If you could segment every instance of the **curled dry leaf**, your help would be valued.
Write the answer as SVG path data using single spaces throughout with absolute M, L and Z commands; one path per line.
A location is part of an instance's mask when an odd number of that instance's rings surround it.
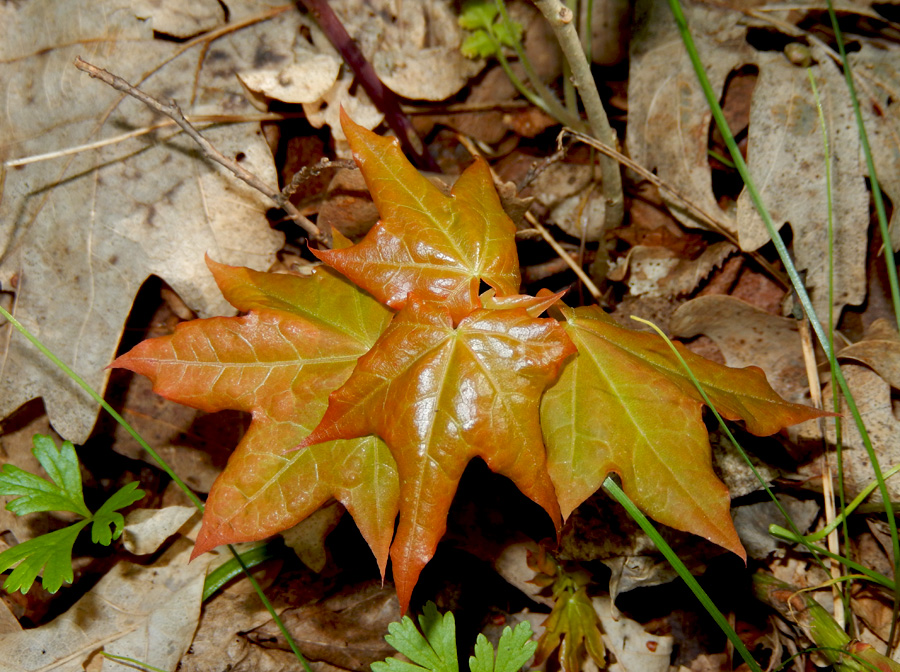
M 730 74 L 746 66 L 756 68 L 759 74 L 750 103 L 747 163 L 777 228 L 789 222 L 793 233 L 793 249 L 798 267 L 807 270 L 807 284 L 821 320 L 828 315 L 827 236 L 823 235 L 823 223 L 828 221 L 824 149 L 806 69 L 792 64 L 782 52 L 756 50 L 747 35 L 751 29 L 774 30 L 772 24 L 723 8 L 695 2 L 683 8 L 716 97 L 721 97 Z M 745 189 L 738 198 L 736 213 L 723 212 L 714 194 L 708 149 L 711 113 L 667 5 L 650 0 L 641 0 L 635 10 L 635 31 L 631 46 L 627 143 L 630 157 L 652 171 L 713 218 L 724 222 L 744 251 L 754 251 L 769 241 L 769 236 Z M 839 312 L 847 304 L 858 305 L 865 298 L 865 263 L 869 212 L 863 160 L 852 109 L 842 71 L 825 52 L 813 44 L 811 74 L 815 77 L 823 107 L 833 160 L 831 189 L 840 196 L 834 200 L 835 258 L 842 260 L 835 270 L 833 311 Z M 703 226 L 679 205 L 665 197 L 672 213 L 686 226 Z M 897 124 L 894 117 L 869 118 L 885 137 Z M 892 147 L 896 144 L 886 140 L 881 144 Z M 897 157 L 892 157 L 896 174 Z
M 29 672 L 50 669 L 61 672 L 80 672 L 99 649 L 115 655 L 130 657 L 162 669 L 174 669 L 190 645 L 199 619 L 203 586 L 208 566 L 217 556 L 211 555 L 197 562 L 187 563 L 192 544 L 180 538 L 149 568 L 122 561 L 103 576 L 95 586 L 66 612 L 49 623 L 37 628 L 0 635 L 0 649 L 4 653 L 0 666 L 1 672 Z
M 380 80 L 391 90 L 404 98 L 415 100 L 442 101 L 459 92 L 468 81 L 483 68 L 484 63 L 464 58 L 459 49 L 462 39 L 452 3 L 447 0 L 423 0 L 403 3 L 375 0 L 361 4 L 355 0 L 330 0 L 330 6 L 373 67 Z M 335 139 L 342 143 L 345 139 L 339 119 L 339 108 L 344 107 L 360 125 L 372 129 L 384 119 L 361 86 L 356 86 L 354 74 L 343 62 L 341 55 L 309 16 L 295 11 L 284 14 L 273 23 L 273 34 L 246 57 L 238 75 L 247 88 L 262 98 L 302 104 L 307 118 L 315 127 L 329 126 Z

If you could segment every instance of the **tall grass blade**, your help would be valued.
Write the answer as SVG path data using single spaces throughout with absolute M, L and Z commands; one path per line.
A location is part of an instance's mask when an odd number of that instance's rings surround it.
M 805 287 L 783 241 L 766 207 L 730 130 L 716 96 L 707 77 L 692 37 L 679 1 L 669 0 L 669 4 L 688 54 L 715 121 L 750 196 L 772 240 L 776 250 L 787 272 L 795 291 L 821 346 L 830 360 L 833 356 L 833 349 L 812 304 Z M 835 367 L 833 374 L 839 386 L 859 432 L 872 466 L 884 504 L 884 508 L 890 530 L 894 562 L 894 584 L 900 583 L 900 543 L 896 520 L 877 455 L 854 398 L 840 367 Z

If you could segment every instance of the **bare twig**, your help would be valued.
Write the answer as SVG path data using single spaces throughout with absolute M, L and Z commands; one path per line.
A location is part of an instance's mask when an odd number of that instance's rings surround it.
M 443 172 L 414 129 L 411 122 L 401 109 L 397 96 L 380 81 L 373 66 L 365 57 L 358 45 L 350 36 L 343 25 L 326 0 L 300 0 L 316 21 L 320 28 L 356 75 L 357 79 L 373 102 L 384 115 L 387 123 L 397 136 L 405 152 L 409 154 L 418 168 L 439 173 Z
M 573 21 L 573 12 L 558 0 L 534 0 L 537 6 L 551 26 L 562 49 L 571 70 L 573 80 L 583 102 L 592 133 L 597 139 L 609 146 L 615 146 L 617 142 L 616 135 L 610 125 Z M 605 154 L 601 162 L 603 178 L 603 192 L 606 204 L 605 226 L 607 230 L 620 224 L 624 216 L 624 199 L 621 175 L 618 164 Z
M 317 226 L 301 214 L 298 209 L 277 190 L 273 188 L 235 161 L 226 157 L 220 152 L 189 123 L 176 103 L 166 104 L 133 86 L 123 79 L 91 64 L 77 57 L 74 65 L 92 77 L 99 79 L 108 85 L 135 98 L 152 109 L 170 118 L 179 126 L 199 145 L 204 155 L 209 159 L 221 165 L 230 171 L 237 177 L 269 198 L 314 239 L 320 242 L 324 238 Z
M 291 182 L 284 187 L 281 193 L 283 198 L 287 199 L 296 192 L 299 187 L 306 181 L 321 174 L 324 171 L 330 169 L 357 169 L 355 162 L 351 160 L 331 160 L 323 157 L 318 163 L 305 166 L 295 173 L 292 177 Z
M 94 142 L 88 143 L 46 153 L 24 157 L 7 161 L 3 164 L 8 168 L 22 166 L 72 155 L 109 146 L 165 128 L 175 126 L 176 122 L 170 118 L 156 123 L 125 133 Z M 191 124 L 248 123 L 253 123 L 265 121 L 277 121 L 302 116 L 302 113 L 257 113 L 259 114 L 235 115 L 218 114 L 214 115 L 192 115 L 185 117 Z
M 739 241 L 727 228 L 725 224 L 702 210 L 681 194 L 673 187 L 661 179 L 654 173 L 617 150 L 590 136 L 568 129 L 563 129 L 557 142 L 561 146 L 565 136 L 570 136 L 592 147 L 601 153 L 612 158 L 633 171 L 668 195 L 700 222 L 713 231 L 721 235 L 740 249 Z M 756 251 L 747 253 L 750 257 L 770 274 L 772 278 L 784 288 L 788 288 L 790 284 L 783 274 Z

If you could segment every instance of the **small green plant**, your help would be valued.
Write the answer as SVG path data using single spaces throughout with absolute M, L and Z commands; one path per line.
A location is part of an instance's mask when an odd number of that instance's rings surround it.
M 508 22 L 503 21 L 498 6 L 491 0 L 470 0 L 463 5 L 458 21 L 461 28 L 471 31 L 460 47 L 461 53 L 468 58 L 479 58 L 496 57 L 501 51 L 503 47 L 514 47 L 517 42 L 521 41 L 523 27 L 520 23 L 512 21 Z
M 43 571 L 42 585 L 50 593 L 56 593 L 63 584 L 73 581 L 72 552 L 75 541 L 82 529 L 91 524 L 92 542 L 107 546 L 122 535 L 125 520 L 119 510 L 141 499 L 145 495 L 136 482 L 128 483 L 116 492 L 93 514 L 84 502 L 79 462 L 73 444 L 66 440 L 59 450 L 50 436 L 34 435 L 33 440 L 33 453 L 50 477 L 52 482 L 10 464 L 4 465 L 0 473 L 0 495 L 17 497 L 7 504 L 6 509 L 17 515 L 39 512 L 66 511 L 80 515 L 84 518 L 67 527 L 29 540 L 0 553 L 0 573 L 18 564 L 2 586 L 9 591 L 27 593 L 40 572 Z
M 546 630 L 538 642 L 535 664 L 540 664 L 548 659 L 554 651 L 558 650 L 560 669 L 564 672 L 580 672 L 589 655 L 598 667 L 603 668 L 607 664 L 599 618 L 586 589 L 590 578 L 583 572 L 567 572 L 548 554 L 543 552 L 529 557 L 527 565 L 538 573 L 532 583 L 550 589 L 555 602 L 551 613 L 543 624 Z
M 388 643 L 412 662 L 407 662 L 392 658 L 371 664 L 372 672 L 459 672 L 456 644 L 455 621 L 453 613 L 440 614 L 433 602 L 428 602 L 422 615 L 418 618 L 421 631 L 415 625 L 409 616 L 404 616 L 401 621 L 389 625 L 389 634 L 384 638 Z M 532 630 L 528 621 L 521 621 L 514 630 L 508 626 L 504 629 L 499 640 L 495 659 L 493 646 L 483 634 L 479 634 L 474 649 L 474 655 L 469 658 L 469 668 L 471 672 L 518 672 L 534 654 L 538 644 L 532 640 Z

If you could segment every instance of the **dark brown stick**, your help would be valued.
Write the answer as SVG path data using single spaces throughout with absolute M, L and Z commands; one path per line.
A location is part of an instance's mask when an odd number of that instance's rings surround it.
M 438 173 L 442 171 L 417 134 L 408 118 L 402 111 L 396 95 L 381 82 L 374 69 L 349 34 L 326 0 L 300 0 L 316 21 L 319 26 L 355 74 L 359 82 L 377 107 L 384 113 L 386 122 L 397 136 L 405 152 L 413 159 L 413 163 L 420 169 Z

